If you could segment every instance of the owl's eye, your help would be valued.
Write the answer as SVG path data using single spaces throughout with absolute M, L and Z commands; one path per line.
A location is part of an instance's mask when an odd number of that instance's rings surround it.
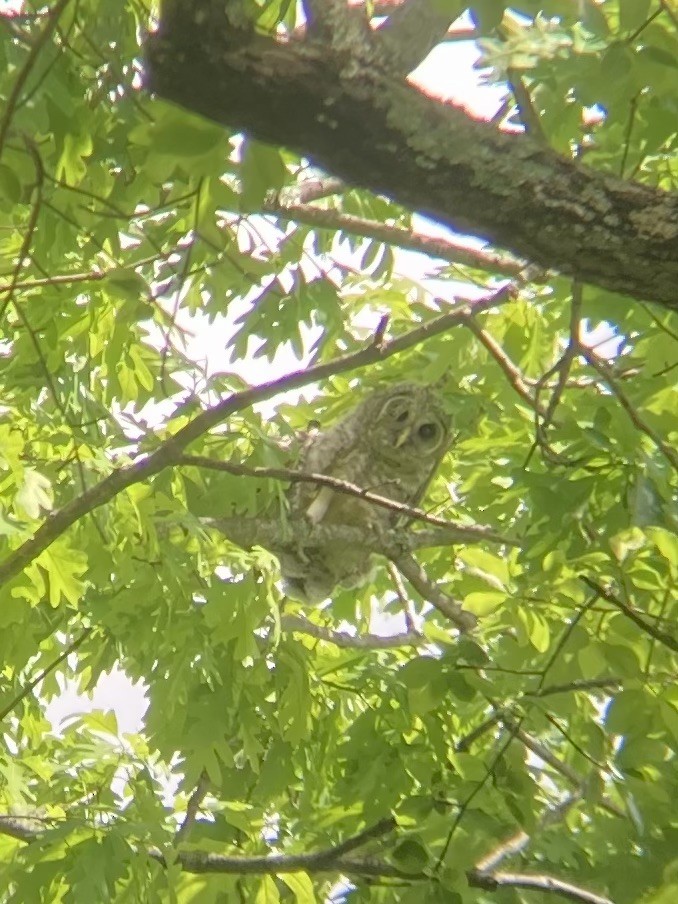
M 430 422 L 426 422 L 419 427 L 417 433 L 419 438 L 428 445 L 430 445 L 439 440 L 442 432 L 440 426 L 436 423 Z
M 396 396 L 387 401 L 382 410 L 382 415 L 387 415 L 398 423 L 404 423 L 408 420 L 410 412 L 410 400 L 402 396 Z

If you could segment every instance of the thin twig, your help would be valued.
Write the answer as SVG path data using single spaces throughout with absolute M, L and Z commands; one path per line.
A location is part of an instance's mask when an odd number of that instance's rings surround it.
M 544 132 L 538 112 L 534 106 L 532 99 L 523 77 L 518 70 L 509 66 L 507 70 L 508 81 L 519 111 L 521 120 L 527 132 L 544 147 L 548 147 L 549 143 Z
M 178 829 L 175 835 L 174 844 L 178 845 L 187 839 L 194 824 L 201 804 L 209 787 L 209 778 L 207 773 L 204 769 L 200 775 L 196 786 L 188 800 L 185 817 Z
M 296 615 L 288 614 L 281 617 L 281 630 L 286 631 L 305 634 L 333 644 L 338 647 L 344 648 L 370 650 L 377 649 L 392 649 L 407 646 L 420 646 L 428 642 L 424 636 L 413 630 L 389 636 L 370 634 L 353 635 L 316 624 L 305 618 Z
M 524 270 L 526 262 L 510 256 L 470 249 L 452 241 L 418 234 L 401 227 L 342 213 L 336 210 L 301 204 L 285 203 L 269 199 L 264 208 L 264 212 L 319 228 L 340 230 L 425 254 L 431 257 L 515 278 Z
M 396 566 L 423 598 L 429 602 L 454 624 L 461 633 L 467 633 L 473 630 L 477 625 L 477 617 L 463 608 L 460 603 L 451 598 L 436 584 L 429 579 L 421 565 L 411 556 L 400 556 L 393 561 Z
M 5 102 L 5 112 L 0 123 L 0 159 L 4 148 L 5 141 L 13 115 L 18 104 L 21 93 L 31 72 L 34 67 L 43 48 L 52 35 L 62 14 L 71 0 L 59 0 L 48 13 L 45 24 L 33 43 L 22 68 L 18 73 L 8 97 Z
M 18 706 L 18 704 L 23 700 L 53 671 L 73 652 L 77 649 L 92 632 L 92 628 L 87 628 L 50 663 L 15 696 L 0 712 L 0 723 Z
M 519 541 L 496 534 L 484 526 L 456 524 L 434 516 L 414 507 L 374 493 L 348 481 L 323 474 L 284 468 L 254 467 L 239 463 L 199 456 L 181 455 L 173 462 L 177 466 L 192 466 L 226 472 L 234 475 L 265 479 L 275 479 L 292 483 L 310 483 L 329 487 L 338 492 L 363 499 L 370 503 L 405 516 L 409 519 L 425 523 L 449 532 L 447 542 L 451 542 L 456 531 L 458 540 L 487 540 L 519 547 Z
M 546 411 L 535 398 L 526 383 L 520 370 L 508 357 L 500 345 L 489 333 L 480 326 L 474 317 L 470 316 L 465 323 L 468 328 L 494 359 L 507 377 L 510 384 L 521 398 L 542 417 L 546 417 Z

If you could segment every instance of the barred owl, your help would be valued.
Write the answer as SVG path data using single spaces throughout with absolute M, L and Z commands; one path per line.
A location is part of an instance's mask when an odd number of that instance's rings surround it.
M 327 430 L 309 437 L 297 466 L 305 472 L 329 475 L 393 500 L 413 505 L 420 502 L 448 446 L 450 425 L 441 400 L 431 388 L 411 383 L 403 383 L 372 394 L 345 417 Z M 292 517 L 305 519 L 309 529 L 306 538 L 280 556 L 281 570 L 289 595 L 308 602 L 319 602 L 329 597 L 337 585 L 352 588 L 366 582 L 371 572 L 370 552 L 351 543 L 324 542 L 313 535 L 313 527 L 320 525 L 343 525 L 363 527 L 373 532 L 393 527 L 397 513 L 346 493 L 312 483 L 296 483 L 288 493 Z

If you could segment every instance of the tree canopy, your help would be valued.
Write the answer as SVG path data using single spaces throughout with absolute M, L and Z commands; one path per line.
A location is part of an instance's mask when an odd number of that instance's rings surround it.
M 6 11 L 0 19 L 0 718 L 0 902 L 389 902 L 667 904 L 678 896 L 678 630 L 678 190 L 678 15 L 669 0 L 524 0 L 510 6 L 499 0 L 351 0 L 217 2 L 57 0 Z M 373 489 L 300 472 L 297 452 L 307 431 L 333 424 L 371 391 L 404 380 L 436 385 L 453 420 L 454 438 L 424 501 L 384 533 L 349 524 L 325 528 L 327 541 L 348 536 L 374 553 L 375 570 L 367 583 L 313 607 L 284 596 L 277 555 L 310 529 L 289 510 L 287 486 L 303 479 L 388 506 Z M 506 89 L 497 114 L 484 122 L 417 84 L 416 65 L 442 44 L 451 66 L 461 41 L 477 42 L 482 77 Z M 46 711 L 68 682 L 87 694 L 115 667 L 142 684 L 149 705 L 139 733 L 123 733 L 111 711 L 87 711 L 52 726 Z

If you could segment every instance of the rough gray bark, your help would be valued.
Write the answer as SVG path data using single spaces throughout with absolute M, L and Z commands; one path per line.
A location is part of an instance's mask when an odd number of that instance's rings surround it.
M 544 148 L 526 136 L 504 134 L 488 123 L 473 120 L 463 110 L 426 95 L 387 67 L 380 42 L 364 31 L 360 42 L 335 35 L 331 43 L 309 35 L 305 40 L 283 43 L 235 24 L 234 7 L 210 0 L 189 3 L 166 0 L 158 32 L 149 38 L 146 49 L 147 87 L 158 95 L 227 126 L 306 155 L 329 172 L 349 182 L 388 196 L 461 232 L 478 235 L 537 264 L 609 290 L 678 308 L 678 196 L 593 171 Z

